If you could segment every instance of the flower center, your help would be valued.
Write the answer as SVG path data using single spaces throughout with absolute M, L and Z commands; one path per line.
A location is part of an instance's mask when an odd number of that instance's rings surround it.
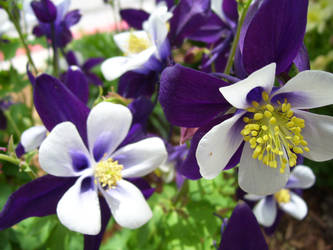
M 117 182 L 118 181 L 122 179 L 122 175 L 121 172 L 123 168 L 123 166 L 119 164 L 118 165 L 118 161 L 114 161 L 110 158 L 106 160 L 102 160 L 95 165 L 94 173 L 95 177 L 95 184 L 100 183 L 102 187 L 106 187 L 111 188 L 115 187 Z
M 150 44 L 149 40 L 148 40 L 145 38 L 141 38 L 137 36 L 132 33 L 131 33 L 129 37 L 128 45 L 128 49 L 131 53 L 136 54 L 141 52 L 149 48 Z
M 281 189 L 281 190 L 275 193 L 274 196 L 277 202 L 280 203 L 286 203 L 290 202 L 290 193 L 288 189 Z
M 307 143 L 301 134 L 302 130 L 305 126 L 305 120 L 295 117 L 286 98 L 282 104 L 279 100 L 275 106 L 270 103 L 269 96 L 265 91 L 262 94 L 263 103 L 261 104 L 255 101 L 251 102 L 253 107 L 248 108 L 247 111 L 252 114 L 252 118 L 248 117 L 244 117 L 243 120 L 246 124 L 244 128 L 241 132 L 245 141 L 248 141 L 253 151 L 252 157 L 261 161 L 266 165 L 273 168 L 277 168 L 279 159 L 280 171 L 282 174 L 289 160 L 289 166 L 292 167 L 296 165 L 297 158 L 297 154 L 301 154 L 305 151 L 308 152 L 311 150 L 307 147 Z

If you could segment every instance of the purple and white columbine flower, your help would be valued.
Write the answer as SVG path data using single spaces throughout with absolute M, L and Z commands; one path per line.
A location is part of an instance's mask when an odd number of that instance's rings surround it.
M 167 154 L 163 141 L 158 138 L 149 138 L 119 148 L 129 131 L 132 118 L 131 113 L 127 107 L 117 104 L 103 102 L 94 107 L 90 112 L 87 121 L 88 146 L 86 146 L 74 124 L 70 122 L 63 122 L 57 125 L 43 142 L 39 151 L 39 160 L 42 168 L 51 175 L 63 177 L 78 177 L 73 186 L 69 188 L 59 201 L 57 207 L 57 214 L 62 224 L 74 231 L 89 235 L 97 235 L 101 229 L 101 213 L 99 199 L 99 193 L 103 196 L 108 204 L 114 218 L 119 225 L 129 228 L 137 228 L 146 223 L 151 218 L 152 213 L 145 199 L 139 189 L 124 178 L 142 177 L 152 171 L 166 160 Z
M 333 74 L 321 71 L 303 71 L 286 83 L 283 87 L 273 90 L 276 64 L 272 63 L 259 70 L 254 72 L 247 78 L 232 85 L 219 88 L 220 92 L 229 103 L 238 110 L 232 117 L 215 126 L 201 138 L 196 151 L 196 156 L 202 176 L 208 179 L 216 177 L 225 167 L 236 151 L 243 145 L 238 174 L 240 187 L 246 192 L 259 195 L 273 194 L 285 186 L 289 178 L 290 171 L 289 166 L 294 167 L 299 153 L 310 159 L 316 161 L 325 161 L 333 158 L 333 118 L 328 116 L 314 114 L 302 110 L 332 104 L 333 86 Z
M 277 219 L 277 204 L 280 209 L 295 218 L 299 220 L 304 219 L 307 214 L 308 209 L 305 202 L 295 191 L 302 189 L 306 189 L 311 187 L 315 182 L 315 176 L 313 172 L 310 168 L 303 165 L 297 165 L 291 173 L 290 177 L 287 184 L 284 188 L 277 192 L 273 195 L 266 196 L 262 196 L 247 194 L 243 197 L 247 200 L 257 202 L 253 209 L 253 212 L 256 217 L 258 222 L 262 225 L 266 227 L 271 227 Z
M 168 21 L 172 16 L 164 2 L 161 2 L 158 6 L 148 19 L 148 20 L 143 23 L 143 30 L 139 31 L 129 31 L 118 34 L 114 36 L 115 42 L 124 54 L 124 56 L 113 57 L 108 59 L 101 65 L 102 73 L 107 80 L 113 80 L 119 77 L 128 71 L 138 69 L 144 65 L 149 59 L 153 55 L 159 60 L 163 59 L 164 55 L 164 43 L 167 37 L 168 31 Z

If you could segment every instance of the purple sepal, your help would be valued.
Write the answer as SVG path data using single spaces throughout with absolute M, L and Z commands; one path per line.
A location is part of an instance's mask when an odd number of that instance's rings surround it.
M 100 207 L 101 211 L 101 230 L 99 234 L 97 235 L 84 235 L 84 250 L 99 250 L 100 245 L 102 241 L 104 233 L 106 229 L 108 223 L 111 216 L 111 213 L 108 205 L 103 197 L 99 196 Z
M 128 105 L 128 107 L 133 115 L 132 124 L 136 124 L 137 123 L 142 124 L 142 126 L 145 126 L 150 114 L 153 110 L 154 106 L 150 99 L 146 97 L 140 97 L 136 99 L 133 102 Z
M 155 192 L 155 188 L 152 188 L 148 182 L 145 179 L 141 178 L 130 178 L 132 179 L 127 179 L 132 183 L 138 188 L 139 188 L 143 195 L 144 195 L 145 199 L 149 199 L 154 192 Z
M 149 18 L 149 14 L 146 12 L 142 10 L 132 9 L 124 9 L 120 11 L 121 18 L 126 21 L 129 26 L 133 28 L 138 30 L 142 30 L 143 29 L 142 25 L 144 21 L 145 21 Z
M 44 35 L 44 32 L 41 26 L 40 25 L 36 25 L 33 29 L 32 33 L 37 37 L 40 37 Z
M 219 249 L 220 250 L 257 250 L 259 249 L 264 250 L 269 249 L 257 221 L 251 210 L 246 203 L 241 203 L 236 206 L 232 214 L 222 235 L 221 243 Z
M 251 73 L 259 69 L 272 62 L 276 62 L 277 64 L 276 74 L 286 71 L 296 56 L 303 42 L 307 18 L 308 0 L 296 0 L 292 1 L 286 0 L 268 0 L 263 2 L 259 9 L 249 24 L 244 37 L 243 46 L 242 45 L 242 39 L 240 39 L 240 48 L 244 65 L 247 73 Z
M 91 70 L 93 68 L 101 63 L 106 59 L 103 58 L 91 58 L 84 62 L 84 64 L 82 66 L 82 70 L 86 72 Z
M 237 22 L 238 20 L 238 15 L 237 2 L 234 0 L 223 0 L 222 4 L 222 8 L 223 12 L 226 16 L 226 17 L 234 22 Z
M 181 45 L 184 39 L 189 36 L 197 30 L 204 23 L 206 16 L 210 11 L 210 0 L 182 0 L 176 7 L 173 12 L 173 16 L 170 21 L 170 26 L 169 39 L 172 46 L 177 46 Z
M 239 147 L 231 158 L 228 163 L 225 167 L 224 170 L 228 170 L 235 167 L 240 161 L 241 156 L 243 149 L 244 145 L 244 141 Z
M 19 158 L 24 154 L 26 153 L 24 148 L 22 144 L 21 145 L 21 141 L 17 146 L 15 150 L 16 156 Z
M 39 1 L 35 1 L 31 2 L 31 7 L 38 20 L 41 22 L 48 23 L 54 22 L 57 16 L 57 10 L 55 5 L 49 0 L 43 0 Z
M 304 43 L 303 43 L 298 52 L 298 53 L 293 61 L 299 72 L 300 71 L 309 70 L 310 68 L 310 62 L 308 53 Z
M 76 95 L 84 104 L 88 104 L 89 94 L 89 85 L 85 75 L 79 68 L 73 68 L 73 65 L 71 68 L 70 66 L 68 70 L 65 74 L 63 78 L 64 78 L 64 83 L 72 93 Z
M 29 68 L 29 63 L 27 63 L 26 68 L 27 73 L 28 77 L 29 80 L 33 87 L 34 87 L 36 80 L 35 76 L 33 75 Z
M 79 11 L 80 10 L 73 10 L 69 12 L 68 12 L 65 16 L 63 21 L 66 27 L 68 28 L 76 24 L 80 21 L 81 17 L 81 15 Z
M 184 67 L 180 65 L 176 65 L 171 67 L 166 68 L 162 73 L 160 81 L 160 94 L 159 99 L 167 119 L 174 125 L 186 127 L 199 127 L 211 120 L 217 115 L 226 111 L 230 106 L 219 91 L 219 88 L 228 85 L 227 83 L 215 77 L 203 72 Z
M 134 143 L 143 139 L 146 138 L 145 130 L 144 130 L 142 125 L 137 123 L 138 124 L 133 124 L 129 132 L 124 140 L 119 146 L 118 148 L 120 148 L 125 146 L 128 144 Z
M 118 85 L 118 93 L 123 96 L 127 98 L 136 98 L 140 96 L 147 96 L 149 97 L 154 93 L 156 84 L 158 80 L 158 75 L 155 71 L 151 71 L 147 74 L 141 73 L 134 71 L 129 71 L 120 77 Z
M 34 103 L 37 111 L 46 128 L 50 131 L 58 124 L 65 121 L 71 121 L 77 128 L 82 138 L 87 146 L 87 135 L 86 122 L 89 112 L 89 108 L 83 103 L 63 84 L 57 79 L 47 74 L 43 74 L 36 78 L 36 83 L 34 87 Z
M 192 34 L 188 36 L 188 38 L 195 41 L 199 41 L 204 42 L 210 44 L 217 42 L 221 38 L 224 33 L 224 29 L 228 28 L 227 27 L 221 19 L 214 12 L 210 12 L 206 17 L 205 15 L 205 20 L 202 25 L 195 30 Z
M 78 66 L 79 64 L 79 63 L 74 52 L 72 50 L 68 51 L 65 55 L 66 63 L 67 61 L 68 65 L 74 65 Z
M 12 226 L 26 218 L 35 216 L 40 217 L 56 213 L 56 207 L 58 202 L 65 192 L 73 185 L 76 180 L 76 178 L 71 177 L 69 178 L 47 175 L 36 179 L 31 182 L 24 185 L 10 196 L 0 215 L 0 230 L 11 227 Z

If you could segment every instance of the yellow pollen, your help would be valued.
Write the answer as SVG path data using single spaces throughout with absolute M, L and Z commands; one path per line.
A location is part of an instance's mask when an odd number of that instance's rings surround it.
M 123 166 L 119 164 L 118 165 L 118 161 L 114 161 L 110 158 L 106 160 L 102 160 L 95 165 L 94 173 L 95 177 L 95 184 L 100 183 L 102 187 L 113 188 L 115 187 L 118 181 L 122 179 L 122 175 L 121 172 L 123 168 Z
M 286 203 L 290 202 L 291 197 L 290 194 L 289 190 L 287 189 L 281 189 L 281 190 L 275 193 L 274 196 L 277 202 L 280 203 Z
M 148 40 L 145 38 L 143 38 L 139 37 L 132 33 L 130 33 L 128 44 L 128 49 L 131 53 L 136 54 L 141 52 L 149 48 L 150 44 L 149 40 Z
M 279 168 L 280 173 L 284 173 L 287 166 L 292 167 L 296 165 L 297 159 L 297 155 L 310 151 L 307 141 L 302 137 L 302 131 L 305 126 L 305 122 L 303 119 L 296 117 L 291 109 L 290 103 L 285 98 L 283 102 L 271 103 L 269 96 L 266 92 L 262 92 L 262 102 L 252 102 L 253 106 L 248 108 L 247 111 L 249 112 L 247 116 L 243 118 L 244 123 L 246 124 L 241 132 L 246 142 L 249 142 L 250 146 L 253 150 L 252 157 L 262 162 L 269 167 L 275 168 Z

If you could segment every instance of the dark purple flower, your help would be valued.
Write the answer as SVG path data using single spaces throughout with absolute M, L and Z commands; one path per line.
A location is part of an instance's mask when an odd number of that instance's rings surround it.
M 7 119 L 4 113 L 5 110 L 7 109 L 13 104 L 11 100 L 7 98 L 8 99 L 3 99 L 1 100 L 0 98 L 0 130 L 5 130 L 7 127 Z
M 56 6 L 56 19 L 49 23 L 42 22 L 40 19 L 38 25 L 34 27 L 33 32 L 37 37 L 44 36 L 51 40 L 56 47 L 65 47 L 72 39 L 72 35 L 70 29 L 70 27 L 77 23 L 81 19 L 81 15 L 78 10 L 74 10 L 67 13 L 69 7 L 70 1 L 66 0 Z
M 259 225 L 251 210 L 246 203 L 241 203 L 236 206 L 222 233 L 222 237 L 219 249 L 220 250 L 268 250 L 267 244 L 262 233 Z

